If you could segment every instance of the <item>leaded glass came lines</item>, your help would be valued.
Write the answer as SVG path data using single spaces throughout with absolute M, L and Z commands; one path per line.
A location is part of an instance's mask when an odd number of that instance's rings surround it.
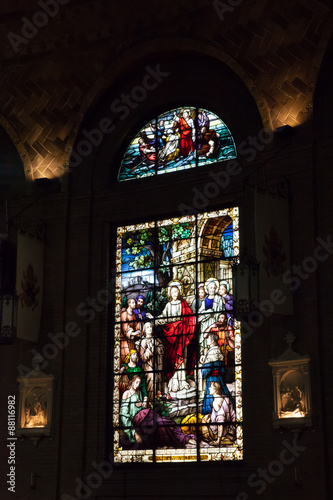
M 114 461 L 119 462 L 177 462 L 241 460 L 243 451 L 242 424 L 242 384 L 240 324 L 233 316 L 232 266 L 239 253 L 238 208 L 229 209 L 117 228 L 117 255 L 116 302 L 114 334 L 113 411 L 114 445 Z M 225 251 L 227 240 L 229 251 Z
M 182 170 L 214 163 L 218 161 L 222 161 L 236 157 L 236 150 L 233 138 L 225 123 L 214 113 L 202 108 L 186 107 L 188 108 L 177 108 L 159 115 L 144 126 L 131 142 L 123 158 L 119 171 L 118 180 L 122 181 L 140 178 Z

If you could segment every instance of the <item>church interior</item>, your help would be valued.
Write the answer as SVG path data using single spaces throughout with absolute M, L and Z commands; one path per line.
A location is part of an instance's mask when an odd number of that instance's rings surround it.
M 333 146 L 333 17 L 331 0 L 179 0 L 174 2 L 95 0 L 2 0 L 0 7 L 1 52 L 0 123 L 0 318 L 1 400 L 0 498 L 22 500 L 144 500 L 217 499 L 322 500 L 332 498 L 333 436 L 332 424 L 333 404 L 332 280 Z M 118 252 L 136 257 L 122 235 L 149 227 L 157 239 L 161 227 L 183 229 L 180 239 L 173 235 L 172 258 L 167 243 L 160 244 L 165 256 L 158 271 L 174 266 L 168 279 L 180 283 L 177 294 L 194 303 L 199 285 L 217 275 L 234 295 L 235 322 L 230 321 L 242 353 L 230 394 L 236 397 L 237 442 L 227 442 L 216 454 L 186 447 L 179 455 L 166 445 L 162 454 L 145 455 L 136 432 L 132 440 L 140 444 L 124 453 L 119 436 L 118 380 L 116 354 L 122 350 L 122 315 L 132 297 L 142 293 L 146 302 L 159 285 L 159 319 L 173 299 L 167 280 L 148 274 L 125 274 Z M 225 144 L 213 128 L 212 121 L 225 123 L 231 136 Z M 211 125 L 198 129 L 200 110 L 209 110 Z M 191 141 L 191 169 L 183 158 L 185 141 Z M 7 318 L 10 293 L 15 299 L 15 317 Z M 133 397 L 136 385 L 128 382 L 122 397 Z M 147 240 L 141 242 L 142 261 L 147 262 Z M 162 117 L 170 116 L 170 131 L 165 135 Z M 188 139 L 182 124 L 191 123 L 193 138 Z M 243 311 L 241 298 L 246 294 L 250 308 Z M 194 407 L 203 395 L 193 389 Z M 223 144 L 234 151 L 223 158 Z M 188 361 L 182 349 L 178 366 Z M 159 260 L 155 248 L 153 258 L 147 268 Z M 200 332 L 206 338 L 212 322 Z M 157 156 L 158 140 L 165 150 Z M 167 332 L 161 321 L 158 332 Z M 167 160 L 175 166 L 167 171 Z

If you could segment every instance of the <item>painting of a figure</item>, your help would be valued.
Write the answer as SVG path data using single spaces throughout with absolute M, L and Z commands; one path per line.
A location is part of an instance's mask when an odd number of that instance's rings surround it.
M 232 261 L 226 258 L 222 250 L 223 233 L 233 221 L 233 227 L 238 227 L 238 208 L 232 208 L 195 216 L 168 219 L 118 228 L 117 259 L 115 350 L 114 367 L 113 426 L 115 430 L 114 448 L 115 460 L 120 462 L 153 460 L 158 462 L 168 461 L 217 460 L 217 452 L 225 460 L 237 460 L 242 458 L 241 366 L 241 348 L 240 325 L 233 316 Z M 165 136 L 168 120 L 162 120 L 150 128 L 155 134 L 155 150 L 162 150 L 168 142 Z M 191 154 L 194 137 L 179 131 L 179 154 Z M 235 229 L 232 234 L 233 254 L 237 256 L 239 236 Z M 190 127 L 190 117 L 185 113 L 184 119 Z M 209 120 L 209 116 L 202 114 L 202 120 Z M 190 129 L 183 123 L 185 132 Z
M 35 387 L 29 391 L 26 397 L 25 406 L 25 427 L 45 427 L 47 423 L 47 405 L 45 389 L 43 389 L 40 387 Z

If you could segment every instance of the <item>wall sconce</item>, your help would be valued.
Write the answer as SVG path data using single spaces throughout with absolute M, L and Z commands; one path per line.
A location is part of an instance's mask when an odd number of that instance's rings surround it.
M 270 361 L 269 364 L 272 368 L 273 375 L 274 397 L 273 427 L 293 429 L 298 429 L 302 427 L 310 427 L 312 422 L 311 394 L 310 377 L 310 357 L 306 355 L 303 356 L 294 351 L 291 346 L 295 339 L 295 336 L 289 332 L 284 339 L 289 345 L 288 349 L 277 359 Z
M 257 306 L 259 294 L 259 264 L 247 254 L 245 254 L 232 266 L 233 284 L 233 290 L 234 294 L 233 301 L 233 310 L 235 318 L 239 320 L 249 315 L 252 311 L 257 309 Z
M 50 374 L 48 375 L 40 371 L 35 371 L 36 375 L 17 379 L 20 385 L 19 409 L 16 435 L 30 438 L 36 447 L 41 438 L 45 436 L 51 437 L 52 416 L 53 390 L 54 376 Z

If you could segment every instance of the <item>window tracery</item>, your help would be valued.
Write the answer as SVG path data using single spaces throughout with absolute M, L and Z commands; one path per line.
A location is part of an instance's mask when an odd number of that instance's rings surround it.
M 183 107 L 170 110 L 159 115 L 144 126 L 131 142 L 124 155 L 118 174 L 118 180 L 122 181 L 162 174 L 206 165 L 236 157 L 236 150 L 233 138 L 226 124 L 215 114 L 203 108 L 191 107 Z
M 242 424 L 242 384 L 240 324 L 233 316 L 232 264 L 238 260 L 239 250 L 238 207 L 178 218 L 159 220 L 117 228 L 116 276 L 116 304 L 114 334 L 113 413 L 114 439 L 114 461 L 119 462 L 175 462 L 241 460 L 243 451 Z

